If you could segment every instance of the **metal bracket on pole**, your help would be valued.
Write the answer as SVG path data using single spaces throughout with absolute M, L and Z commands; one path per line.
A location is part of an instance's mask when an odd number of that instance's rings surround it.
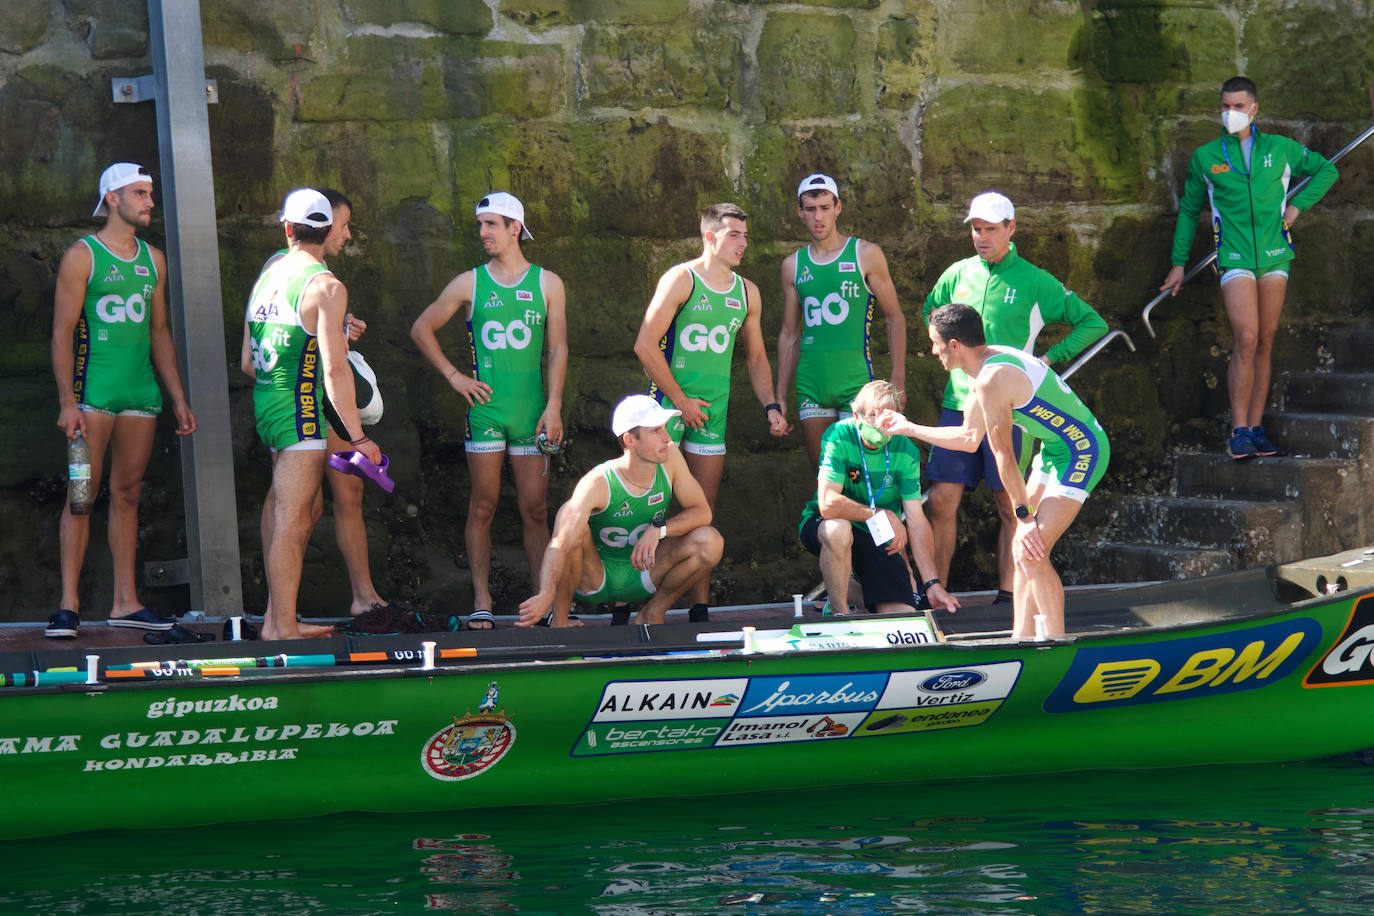
M 1061 379 L 1067 379 L 1108 345 L 1114 339 L 1121 338 L 1131 352 L 1135 352 L 1136 348 L 1133 341 L 1125 331 L 1118 329 L 1110 332 L 1100 339 L 1090 348 L 1086 351 L 1060 375 Z
M 117 104 L 130 104 L 156 100 L 156 82 L 153 74 L 136 77 L 116 77 L 111 80 L 112 101 Z M 206 104 L 217 104 L 219 100 L 217 79 L 205 79 Z

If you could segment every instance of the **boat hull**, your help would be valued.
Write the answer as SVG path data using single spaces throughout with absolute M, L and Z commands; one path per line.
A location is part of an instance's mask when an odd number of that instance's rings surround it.
M 0 783 L 11 790 L 0 814 L 0 837 L 13 838 L 107 828 L 192 825 L 361 811 L 415 812 L 669 796 L 705 796 L 800 788 L 1121 768 L 1174 767 L 1309 759 L 1374 746 L 1373 594 L 1347 594 L 1237 621 L 1117 633 L 1040 644 L 1002 640 L 939 645 L 905 644 L 895 636 L 890 648 L 761 655 L 711 654 L 468 663 L 425 670 L 418 663 L 360 670 L 251 672 L 232 677 L 165 677 L 97 688 L 80 685 L 0 696 Z

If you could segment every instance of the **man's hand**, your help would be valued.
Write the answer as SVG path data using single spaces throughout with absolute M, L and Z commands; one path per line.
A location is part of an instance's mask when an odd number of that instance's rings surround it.
M 74 402 L 61 408 L 57 424 L 69 440 L 74 440 L 79 432 L 83 437 L 86 433 L 84 416 L 75 402 Z
M 1020 563 L 1026 560 L 1036 561 L 1044 559 L 1046 555 L 1044 543 L 1041 537 L 1038 523 L 1033 516 L 1026 519 L 1019 520 L 1013 538 L 1013 557 L 1016 562 Z
M 550 442 L 556 446 L 561 444 L 564 432 L 560 411 L 552 406 L 547 406 L 536 425 L 535 435 L 537 439 L 541 432 L 545 434 Z
M 175 416 L 177 420 L 176 434 L 182 436 L 193 434 L 197 428 L 197 420 L 189 405 L 183 402 L 183 403 L 173 405 Z
M 1176 296 L 1183 282 L 1184 272 L 1184 267 L 1180 265 L 1174 265 L 1168 273 L 1164 282 L 1159 289 L 1162 291 L 1169 291 L 1171 296 Z
M 1295 222 L 1301 211 L 1290 203 L 1285 209 L 1283 216 L 1283 220 L 1286 226 L 1291 229 Z
M 383 459 L 383 455 L 379 445 L 368 437 L 364 437 L 359 443 L 349 443 L 354 449 L 360 452 L 370 461 L 374 464 L 380 466 Z
M 554 599 L 552 592 L 542 591 L 519 604 L 519 616 L 515 625 L 524 628 L 535 626 L 551 609 Z
M 886 514 L 894 536 L 887 544 L 883 545 L 889 555 L 900 555 L 904 550 L 908 541 L 908 531 L 898 515 L 887 509 L 880 509 L 876 511 Z
M 889 409 L 884 409 L 876 416 L 874 425 L 884 432 L 890 435 L 910 435 L 910 430 L 914 429 L 915 425 L 899 412 Z
M 952 613 L 960 606 L 960 602 L 939 583 L 930 587 L 926 594 L 927 599 L 933 608 L 946 610 Z
M 640 537 L 633 548 L 631 558 L 633 568 L 643 571 L 652 570 L 655 561 L 656 552 L 660 542 L 660 534 L 659 527 L 651 525 Z
M 359 339 L 367 327 L 366 322 L 358 318 L 351 313 L 345 315 L 344 328 L 344 332 L 346 340 L 351 343 Z
M 793 428 L 787 421 L 784 406 L 766 411 L 770 429 L 770 434 L 775 437 L 783 437 L 789 434 Z
M 709 413 L 701 408 L 711 407 L 710 401 L 685 396 L 682 403 L 674 401 L 674 407 L 681 412 L 681 418 L 686 426 L 693 429 L 701 428 L 706 422 L 709 417 Z
M 488 403 L 491 399 L 492 389 L 489 385 L 481 381 L 470 377 L 457 370 L 450 375 L 449 382 L 451 387 L 465 398 L 470 406 Z

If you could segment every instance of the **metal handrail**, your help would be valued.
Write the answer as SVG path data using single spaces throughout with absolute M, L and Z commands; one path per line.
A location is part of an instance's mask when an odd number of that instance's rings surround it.
M 1359 146 L 1374 134 L 1374 124 L 1370 124 L 1361 134 L 1330 158 L 1330 162 L 1335 163 Z M 1171 295 L 1170 290 L 1163 290 L 1150 301 L 1142 312 L 1142 319 L 1147 331 L 1152 338 L 1157 336 L 1150 322 L 1150 314 L 1156 306 Z M 1187 271 L 1182 282 L 1186 283 L 1217 260 L 1217 254 L 1214 250 L 1208 257 Z M 1284 201 L 1286 205 L 1310 180 L 1310 176 L 1301 181 L 1286 194 Z
M 1082 353 L 1065 371 L 1059 374 L 1061 379 L 1067 379 L 1102 350 L 1113 340 L 1119 337 L 1123 339 L 1130 351 L 1135 353 L 1136 347 L 1132 339 L 1124 330 L 1117 329 L 1110 332 L 1101 338 L 1093 345 Z

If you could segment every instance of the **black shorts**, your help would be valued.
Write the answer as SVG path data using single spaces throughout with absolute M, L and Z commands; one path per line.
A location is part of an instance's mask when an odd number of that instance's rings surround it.
M 871 611 L 880 603 L 899 603 L 911 606 L 915 604 L 910 573 L 902 554 L 889 554 L 884 547 L 876 546 L 866 527 L 850 526 L 854 529 L 851 549 L 851 568 L 862 589 L 866 606 Z M 801 544 L 814 555 L 820 556 L 819 525 L 822 520 L 819 515 L 810 515 L 804 519 L 800 532 Z M 843 597 L 838 601 L 843 605 Z

